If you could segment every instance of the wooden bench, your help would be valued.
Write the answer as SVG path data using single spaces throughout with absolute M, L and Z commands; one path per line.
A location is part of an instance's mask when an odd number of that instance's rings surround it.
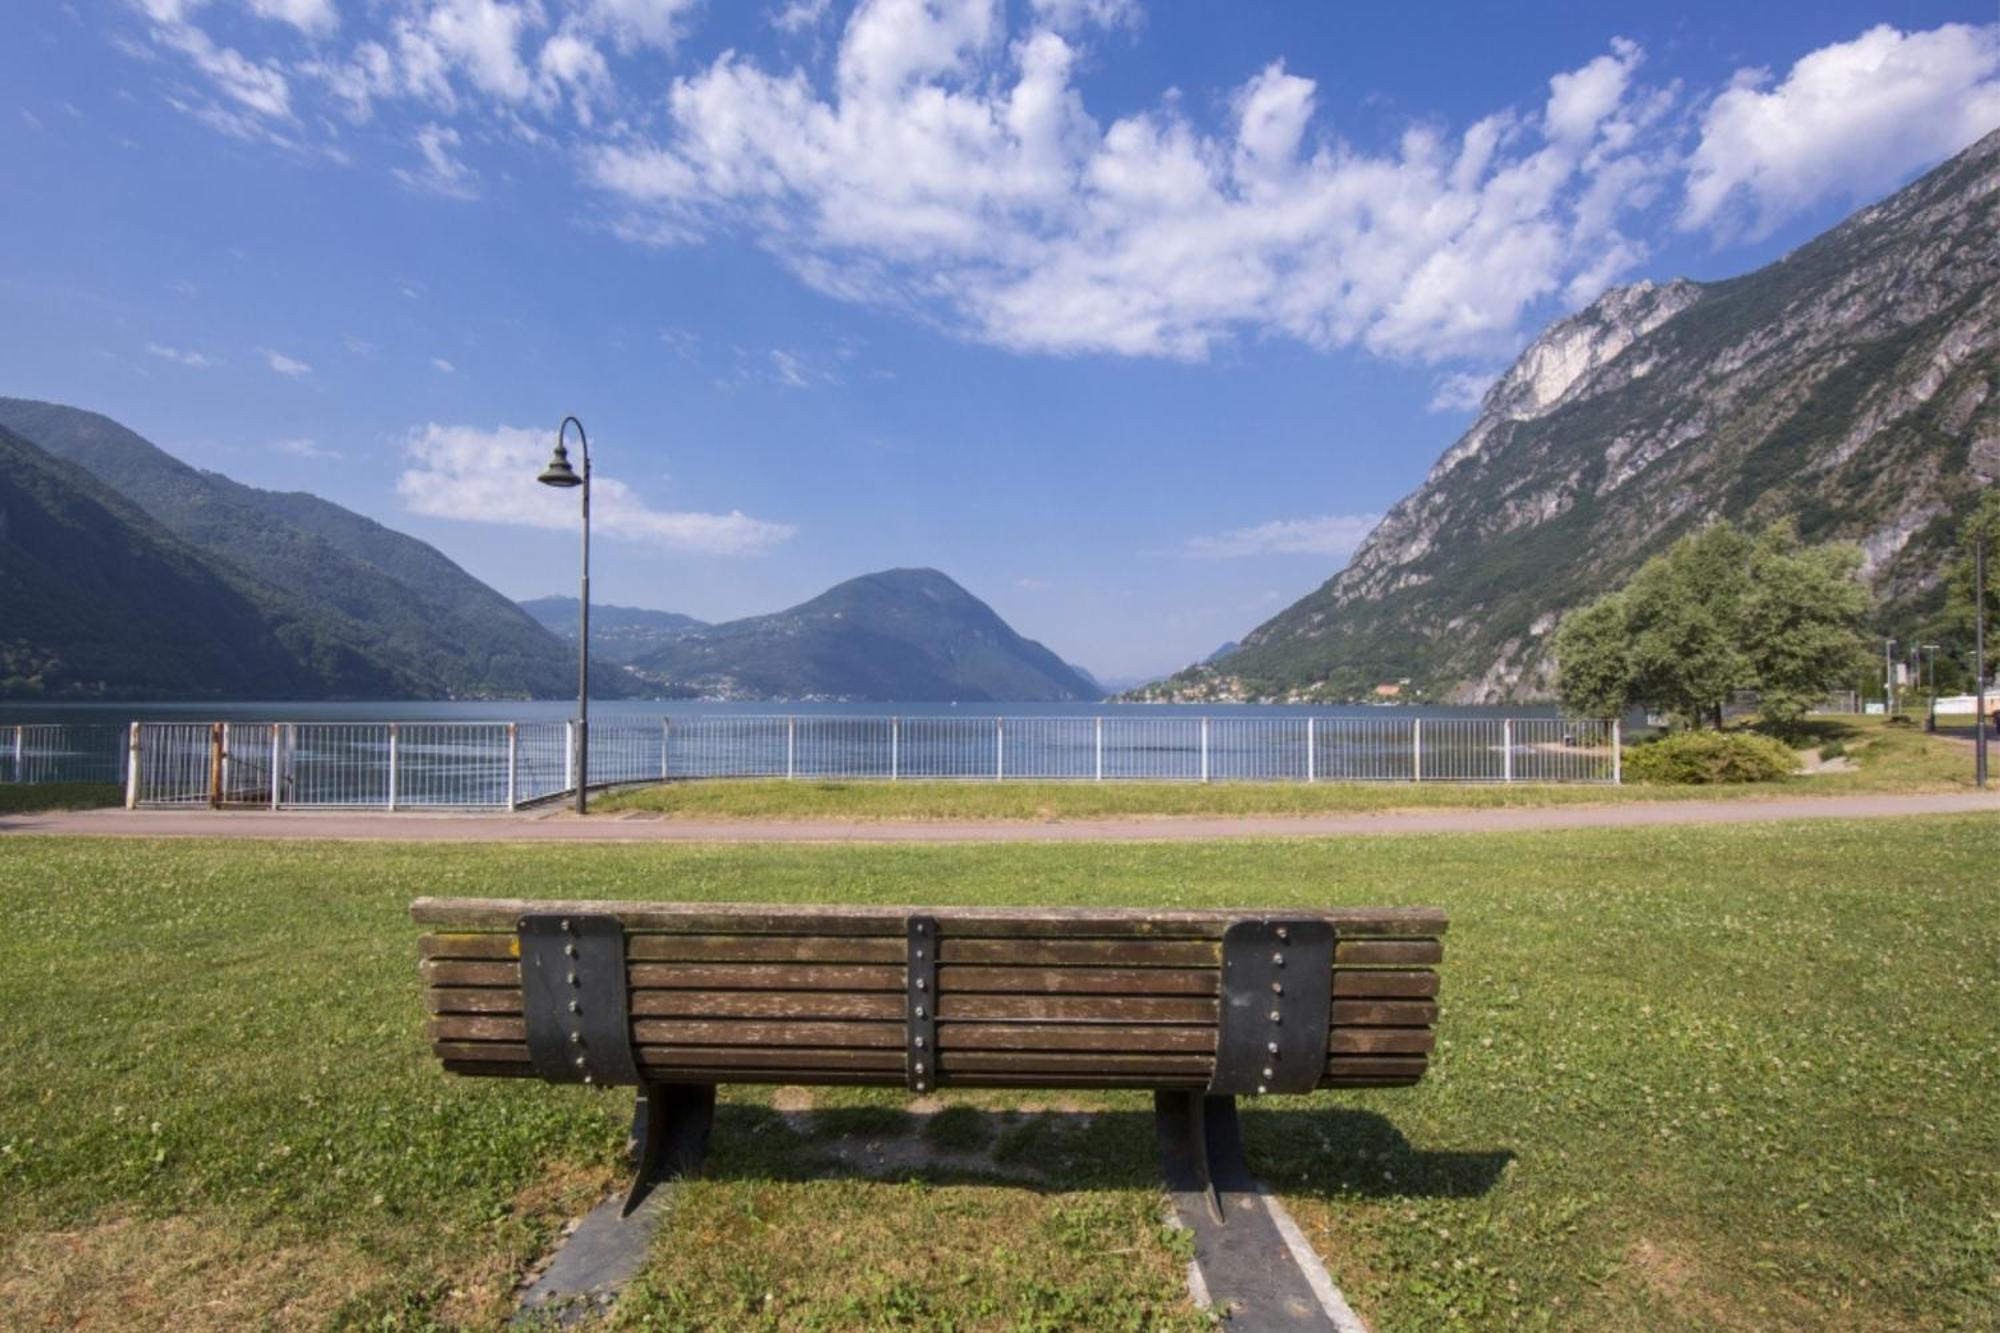
M 1445 914 L 1431 909 L 1269 910 L 905 908 L 423 898 L 414 904 L 433 1051 L 452 1073 L 640 1087 L 634 1134 L 638 1167 L 626 1211 L 663 1175 L 693 1169 L 706 1149 L 717 1083 L 900 1085 L 920 1095 L 941 1087 L 1153 1089 L 1164 1145 L 1215 1204 L 1215 1181 L 1238 1152 L 1234 1096 L 1412 1085 L 1423 1075 L 1433 1044 Z

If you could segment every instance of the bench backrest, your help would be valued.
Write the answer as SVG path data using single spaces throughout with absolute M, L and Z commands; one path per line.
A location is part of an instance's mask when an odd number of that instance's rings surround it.
M 868 908 L 617 902 L 549 902 L 436 898 L 416 902 L 430 1038 L 446 1068 L 465 1074 L 649 1083 L 824 1083 L 911 1086 L 1199 1088 L 1224 1093 L 1406 1085 L 1422 1077 L 1432 1046 L 1445 914 L 1427 909 L 1216 911 L 1125 909 Z

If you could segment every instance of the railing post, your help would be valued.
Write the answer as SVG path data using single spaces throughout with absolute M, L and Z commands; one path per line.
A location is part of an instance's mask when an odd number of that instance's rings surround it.
M 1422 718 L 1412 718 L 1412 745 L 1413 781 L 1422 782 Z
M 17 724 L 13 729 L 13 782 L 22 783 L 26 781 L 24 770 L 24 726 Z
M 1612 781 L 1614 785 L 1622 785 L 1622 719 L 1613 719 L 1611 723 L 1612 749 Z
M 281 803 L 281 777 L 283 724 L 275 722 L 271 724 L 270 769 L 270 809 L 277 812 Z
M 570 792 L 574 790 L 576 780 L 575 771 L 576 749 L 575 722 L 567 719 L 564 723 L 564 745 L 563 792 Z
M 670 773 L 670 756 L 671 718 L 663 716 L 661 722 L 662 726 L 661 759 L 660 776 L 662 781 L 668 780 Z
M 1503 781 L 1511 783 L 1513 779 L 1513 719 L 1503 719 Z
M 1103 744 L 1104 720 L 1101 716 L 1094 719 L 1095 781 L 1103 782 L 1103 771 L 1104 749 Z
M 796 716 L 788 716 L 786 771 L 786 778 L 789 782 L 795 778 L 796 722 Z
M 219 722 L 210 723 L 208 783 L 210 808 L 220 808 L 223 748 L 224 744 L 224 724 Z
M 130 724 L 128 746 L 128 764 L 125 805 L 127 809 L 136 809 L 138 805 L 140 786 L 141 756 L 141 724 L 135 721 Z
M 892 717 L 890 735 L 890 777 L 893 782 L 899 780 L 900 717 Z
M 1309 785 L 1316 781 L 1316 719 L 1309 716 L 1307 720 L 1306 735 L 1306 780 Z
M 996 716 L 996 781 L 1004 780 L 1004 719 Z
M 506 726 L 507 757 L 506 762 L 506 808 L 511 812 L 517 808 L 518 800 L 518 724 L 510 721 Z
M 399 729 L 397 723 L 388 723 L 388 768 L 387 809 L 391 811 L 396 810 L 398 795 L 398 766 Z
M 1204 715 L 1200 720 L 1200 781 L 1205 784 L 1210 781 L 1210 764 L 1209 745 L 1210 719 Z

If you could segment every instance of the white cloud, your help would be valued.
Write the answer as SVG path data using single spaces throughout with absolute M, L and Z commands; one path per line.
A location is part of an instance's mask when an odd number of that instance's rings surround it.
M 1344 557 L 1352 553 L 1380 521 L 1380 514 L 1358 514 L 1275 520 L 1213 536 L 1199 536 L 1188 539 L 1182 554 L 1197 558 L 1229 558 L 1276 554 L 1306 554 L 1318 556 Z
M 1912 171 L 1949 155 L 2000 125 L 2000 25 L 1971 27 L 1956 24 L 1909 34 L 1883 24 L 1850 41 L 1829 45 L 1801 58 L 1775 86 L 1768 70 L 1746 70 L 1708 106 L 1702 118 L 1700 141 L 1692 154 L 1681 226 L 1764 235 L 1800 212 L 1829 199 L 1855 201 L 1890 188 Z
M 453 362 L 442 357 L 433 357 L 429 360 L 432 367 L 442 373 L 449 374 L 455 373 L 456 368 Z
M 340 460 L 345 456 L 339 451 L 322 447 L 309 438 L 290 438 L 276 441 L 272 447 L 275 451 L 296 457 L 314 460 Z
M 1498 377 L 1498 372 L 1486 371 L 1471 371 L 1448 374 L 1439 379 L 1427 407 L 1429 412 L 1461 412 L 1478 408 L 1488 390 Z
M 797 356 L 781 349 L 772 349 L 769 354 L 773 367 L 773 375 L 779 383 L 787 387 L 806 388 L 810 383 L 805 365 Z
M 1547 111 L 1537 120 L 1502 111 L 1455 137 L 1414 126 L 1392 152 L 1373 155 L 1313 133 L 1316 85 L 1274 63 L 1236 90 L 1223 132 L 1201 133 L 1173 102 L 1102 125 L 1088 113 L 1071 77 L 1078 51 L 1048 26 L 1006 42 L 997 4 L 873 0 L 858 7 L 841 40 L 830 94 L 822 95 L 803 72 L 775 74 L 732 52 L 672 86 L 668 134 L 653 143 L 621 138 L 588 154 L 590 178 L 648 220 L 658 241 L 729 227 L 748 231 L 813 285 L 838 297 L 909 308 L 984 341 L 1020 350 L 1198 357 L 1237 332 L 1279 332 L 1323 349 L 1358 343 L 1385 355 L 1426 360 L 1511 350 L 1524 310 L 1586 273 L 1601 283 L 1643 256 L 1594 182 L 1615 171 L 1627 196 L 1664 164 L 1627 146 L 1667 109 L 1659 93 L 1633 84 L 1640 53 L 1631 42 L 1553 82 Z
M 783 33 L 795 34 L 816 28 L 830 10 L 830 0 L 791 0 L 783 7 L 771 16 L 771 25 Z
M 262 17 L 286 23 L 309 35 L 320 36 L 332 33 L 339 25 L 339 16 L 332 0 L 247 0 L 250 10 Z
M 208 368 L 219 364 L 216 360 L 198 351 L 179 349 L 150 342 L 145 349 L 152 356 L 192 368 Z
M 432 423 L 412 431 L 405 445 L 408 464 L 396 486 L 406 508 L 415 514 L 553 529 L 575 528 L 579 516 L 575 496 L 535 483 L 553 444 L 546 429 L 501 427 L 490 430 Z M 593 527 L 606 535 L 678 550 L 732 555 L 761 553 L 795 535 L 795 526 L 753 518 L 736 511 L 725 514 L 663 511 L 651 508 L 624 482 L 597 474 L 592 479 Z
M 273 372 L 291 378 L 299 378 L 311 373 L 312 367 L 307 363 L 287 356 L 272 349 L 259 349 L 260 354 L 264 356 L 269 367 Z
M 1024 591 L 1038 591 L 1047 590 L 1051 585 L 1050 581 L 1046 579 L 1027 577 L 1015 579 L 1014 587 Z
M 1031 0 L 1031 10 L 1035 18 L 1060 32 L 1069 32 L 1093 26 L 1111 28 L 1129 24 L 1136 26 L 1142 17 L 1138 0 Z
M 420 169 L 394 168 L 392 174 L 403 184 L 412 189 L 458 200 L 470 200 L 477 197 L 477 174 L 454 154 L 461 143 L 460 132 L 447 126 L 431 123 L 420 127 L 413 139 L 424 162 Z

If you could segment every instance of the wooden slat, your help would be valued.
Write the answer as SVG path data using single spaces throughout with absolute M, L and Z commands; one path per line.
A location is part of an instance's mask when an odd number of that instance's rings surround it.
M 428 984 L 435 986 L 518 986 L 520 979 L 519 965 L 514 962 L 425 961 L 420 963 L 420 973 Z
M 1443 960 L 1443 944 L 1436 939 L 1395 940 L 1342 940 L 1336 940 L 1335 963 L 1342 966 L 1436 964 Z
M 769 1019 L 867 1019 L 903 1021 L 906 1003 L 900 992 L 892 994 L 860 994 L 832 991 L 810 992 L 707 992 L 658 990 L 633 992 L 629 1005 L 634 1016 L 663 1017 Z
M 954 1051 L 948 1048 L 940 1052 L 939 1067 L 944 1078 L 989 1072 L 1069 1073 L 1085 1081 L 1097 1075 L 1117 1073 L 1182 1074 L 1208 1076 L 1213 1058 L 1198 1054 L 1146 1053 L 1127 1054 L 1007 1051 Z
M 1434 1048 L 1435 1032 L 1427 1028 L 1342 1028 L 1333 1030 L 1329 1038 L 1328 1051 L 1335 1054 L 1398 1054 L 1428 1052 Z
M 526 1043 L 526 1023 L 520 1016 L 455 1015 L 430 1019 L 426 1024 L 427 1036 L 433 1042 L 491 1041 Z
M 1037 992 L 1053 994 L 1147 994 L 1216 995 L 1218 991 L 1218 970 L 1153 968 L 968 966 L 947 964 L 939 969 L 938 985 L 941 994 L 976 992 Z
M 456 1013 L 520 1014 L 522 1010 L 521 992 L 517 987 L 484 989 L 465 987 L 432 987 L 425 990 L 425 1005 L 432 1014 Z
M 1214 1024 L 1217 1020 L 1217 1001 L 1207 999 L 1139 998 L 1099 996 L 1056 996 L 954 995 L 947 993 L 939 997 L 937 1016 L 940 1022 L 992 1021 L 1005 1022 L 1148 1022 L 1175 1024 Z
M 1439 974 L 1429 971 L 1399 971 L 1364 969 L 1335 968 L 1333 993 L 1336 998 L 1380 997 L 1385 998 L 1423 998 L 1438 995 Z
M 683 1068 L 755 1070 L 761 1068 L 890 1071 L 900 1073 L 906 1068 L 902 1050 L 879 1050 L 821 1047 L 703 1047 L 675 1045 L 638 1047 L 638 1055 L 642 1068 L 662 1064 Z
M 1326 1078 L 1417 1078 L 1424 1072 L 1428 1063 L 1427 1058 L 1420 1056 L 1334 1056 L 1329 1058 L 1326 1068 Z
M 867 906 L 831 903 L 808 908 L 794 905 L 674 903 L 582 900 L 550 901 L 424 897 L 412 904 L 412 919 L 424 926 L 508 930 L 524 912 L 612 914 L 633 930 L 658 930 L 697 934 L 751 934 L 901 937 L 908 916 L 922 914 L 937 917 L 943 938 L 1115 938 L 1214 939 L 1231 922 L 1256 913 L 1250 911 L 1137 908 L 1026 908 Z M 1286 907 L 1269 913 L 1329 920 L 1341 936 L 1429 937 L 1443 934 L 1447 919 L 1441 910 L 1417 908 L 1337 908 L 1314 911 Z
M 492 1063 L 530 1065 L 531 1061 L 525 1044 L 493 1042 L 432 1042 L 432 1050 L 439 1059 L 449 1062 Z
M 905 969 L 901 966 L 786 963 L 730 964 L 636 963 L 628 964 L 628 983 L 633 990 L 652 989 L 729 990 L 836 990 L 852 992 L 885 991 L 900 993 L 905 985 Z
M 1437 1004 L 1427 1000 L 1387 1001 L 1336 1000 L 1332 1006 L 1331 1015 L 1334 1026 L 1401 1027 L 1429 1025 L 1436 1020 Z
M 1198 940 L 1175 941 L 1131 939 L 1119 940 L 957 939 L 947 937 L 941 941 L 939 957 L 942 964 L 978 964 L 1019 966 L 1214 967 L 1219 964 L 1220 944 Z
M 514 934 L 489 932 L 461 933 L 426 933 L 419 938 L 419 953 L 422 958 L 473 960 L 501 960 L 518 958 L 518 940 Z
M 902 1049 L 906 1032 L 902 1023 L 801 1021 L 793 1022 L 641 1019 L 631 1024 L 634 1043 L 644 1046 L 662 1045 L 875 1048 Z
M 938 1026 L 938 1044 L 943 1053 L 973 1050 L 1112 1051 L 1157 1051 L 1213 1054 L 1217 1034 L 1213 1027 L 1134 1024 L 1125 1025 L 945 1023 Z
M 739 935 L 695 936 L 655 933 L 633 933 L 628 936 L 627 958 L 636 961 L 728 963 L 789 962 L 843 964 L 904 964 L 908 945 L 903 940 L 859 937 L 819 937 Z

